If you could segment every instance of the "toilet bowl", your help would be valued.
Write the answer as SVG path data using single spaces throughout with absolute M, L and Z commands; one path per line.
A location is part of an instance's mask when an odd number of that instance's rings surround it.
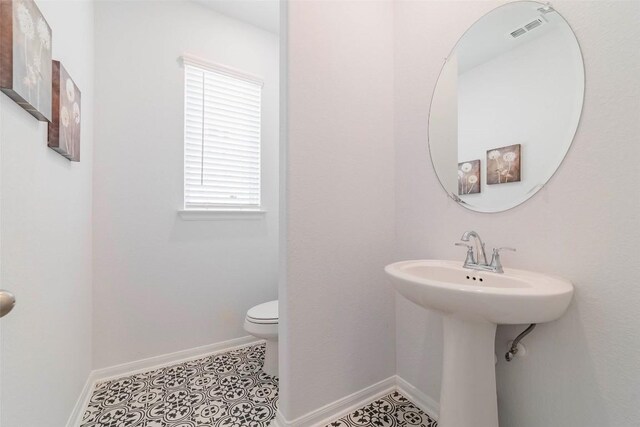
M 278 376 L 278 301 L 276 300 L 254 306 L 248 310 L 244 324 L 244 329 L 250 334 L 258 338 L 266 340 L 265 359 L 263 368 L 264 372 L 272 376 Z

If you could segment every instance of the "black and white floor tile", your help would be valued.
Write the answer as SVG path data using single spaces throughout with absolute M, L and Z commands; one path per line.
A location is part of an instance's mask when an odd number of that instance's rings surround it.
M 96 386 L 84 415 L 81 427 L 267 427 L 275 416 L 278 397 L 278 379 L 262 372 L 265 345 L 254 345 L 130 376 L 103 382 Z
M 278 379 L 262 372 L 265 347 L 261 344 L 241 348 L 125 377 L 114 379 L 97 384 L 83 417 L 81 427 L 267 427 L 275 416 L 278 398 Z M 398 392 L 393 392 L 326 426 L 329 427 L 406 427 L 411 426 L 436 427 L 437 423 Z
M 406 427 L 410 426 L 433 427 L 437 427 L 437 422 L 429 417 L 426 413 L 419 409 L 400 393 L 396 391 L 365 406 L 342 418 L 327 425 L 326 427 L 351 427 L 356 426 L 360 427 L 364 426 L 369 427 Z

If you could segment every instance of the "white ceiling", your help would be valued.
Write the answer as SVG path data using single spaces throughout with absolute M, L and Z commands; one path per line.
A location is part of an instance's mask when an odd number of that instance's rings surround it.
M 193 0 L 229 17 L 242 21 L 275 34 L 279 34 L 279 0 Z
M 545 15 L 539 11 L 540 3 L 528 1 L 518 1 L 504 5 L 494 10 L 480 19 L 463 35 L 455 49 L 458 61 L 459 73 L 461 74 L 476 66 L 486 62 L 522 45 L 536 38 L 542 37 L 561 26 L 568 26 L 563 18 L 556 12 L 549 13 Z M 510 36 L 511 32 L 538 18 L 542 18 L 545 24 L 515 39 Z

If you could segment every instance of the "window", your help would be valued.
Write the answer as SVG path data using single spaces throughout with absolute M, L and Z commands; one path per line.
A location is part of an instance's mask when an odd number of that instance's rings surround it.
M 185 119 L 184 210 L 260 210 L 261 188 L 260 184 L 261 106 L 262 82 L 254 77 L 226 68 L 202 63 L 185 57 Z

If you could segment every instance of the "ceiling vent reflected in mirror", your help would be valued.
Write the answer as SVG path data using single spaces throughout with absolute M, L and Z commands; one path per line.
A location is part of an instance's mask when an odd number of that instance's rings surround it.
M 526 30 L 523 28 L 518 28 L 518 29 L 510 33 L 512 37 L 516 38 L 526 33 Z
M 530 31 L 538 27 L 543 23 L 542 19 L 539 18 L 527 24 L 524 28 L 528 31 Z
M 543 19 L 539 18 L 530 22 L 523 27 L 517 29 L 511 32 L 510 35 L 514 38 L 516 38 L 527 33 L 528 32 L 536 28 L 541 26 L 544 22 Z

